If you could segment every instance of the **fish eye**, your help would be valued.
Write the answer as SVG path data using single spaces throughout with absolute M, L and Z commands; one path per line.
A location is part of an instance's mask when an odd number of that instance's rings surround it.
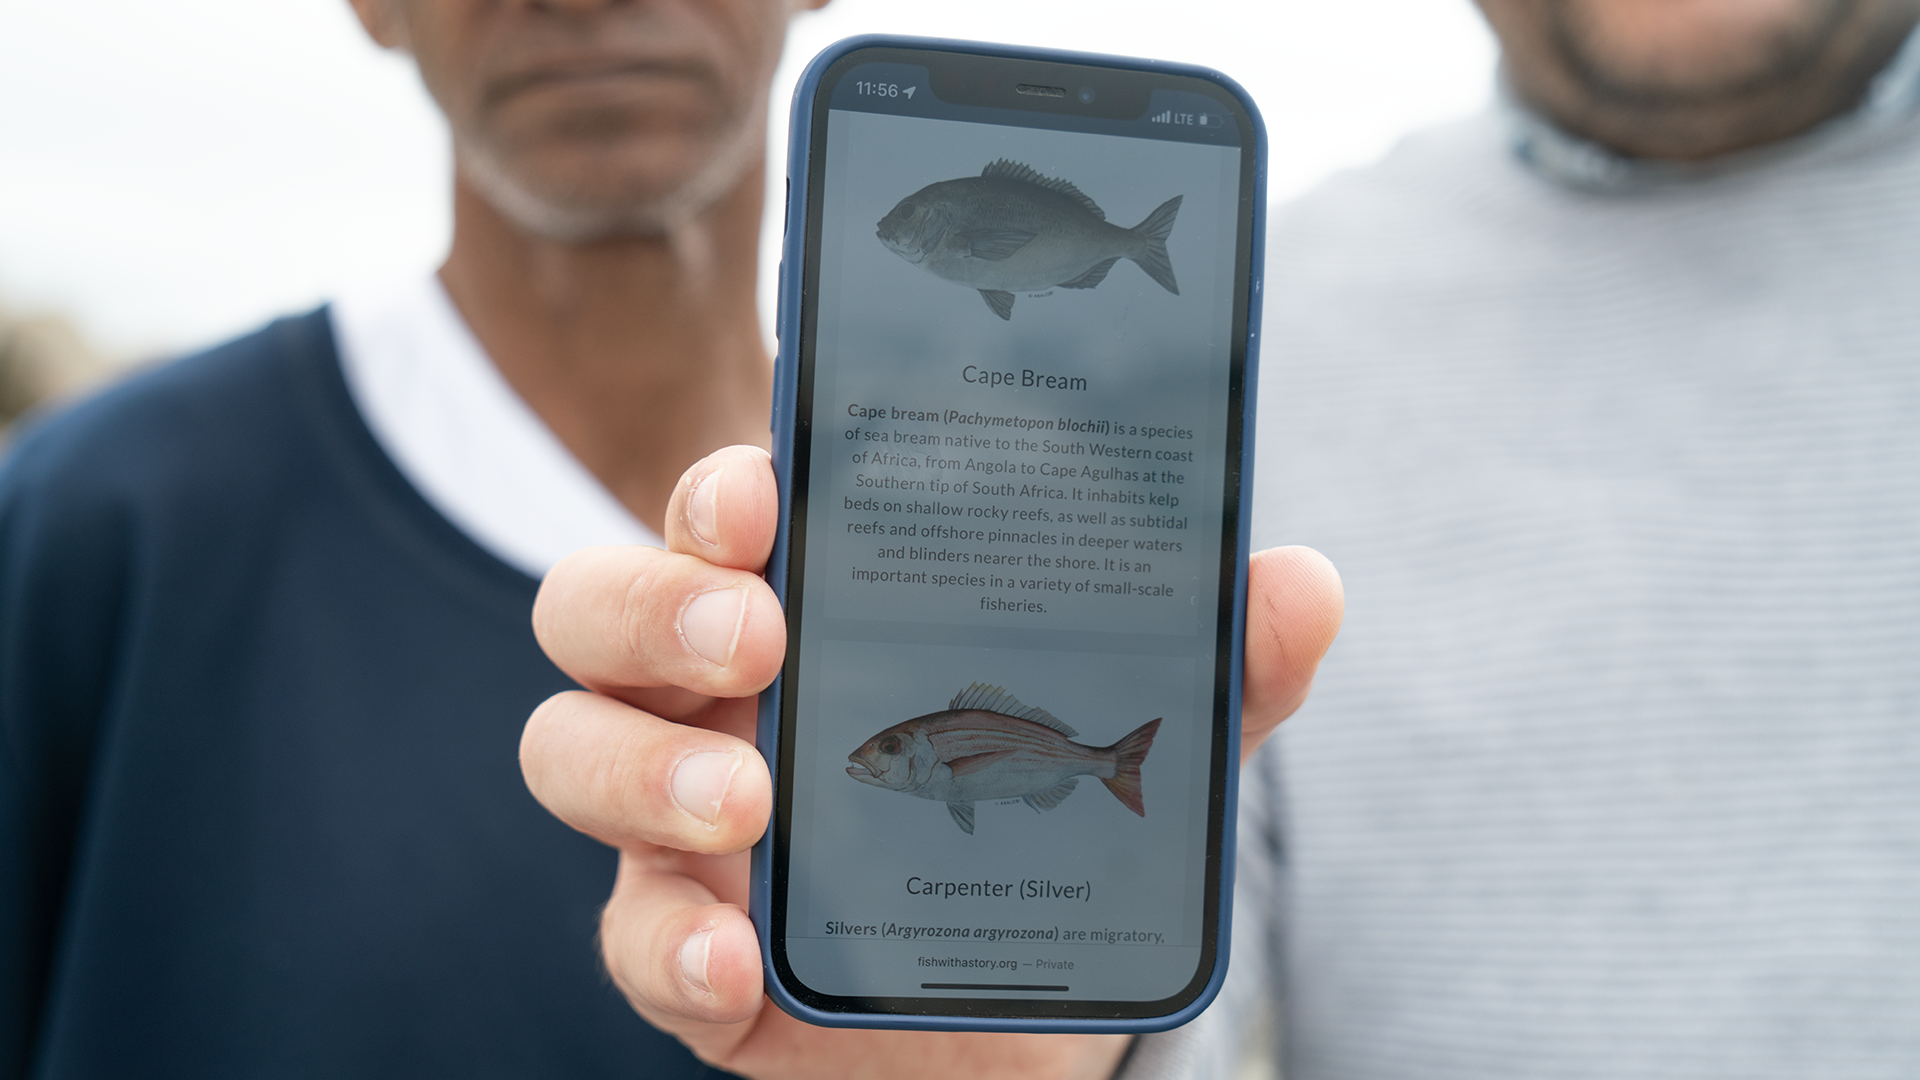
M 900 750 L 900 739 L 896 736 L 891 736 L 881 741 L 879 748 L 883 754 L 891 755 L 897 754 Z

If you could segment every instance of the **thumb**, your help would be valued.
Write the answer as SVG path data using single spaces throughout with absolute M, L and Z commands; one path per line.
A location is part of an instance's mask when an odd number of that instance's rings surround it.
M 1242 760 L 1253 754 L 1277 725 L 1305 702 L 1318 666 L 1340 629 L 1344 611 L 1344 595 L 1340 577 L 1331 563 L 1317 551 L 1298 546 L 1271 549 L 1257 553 L 1250 560 L 1242 723 Z

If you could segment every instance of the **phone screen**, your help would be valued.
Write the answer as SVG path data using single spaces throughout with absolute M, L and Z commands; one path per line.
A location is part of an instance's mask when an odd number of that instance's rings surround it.
M 1103 80 L 1071 70 L 979 105 L 940 80 L 940 65 L 870 59 L 829 73 L 813 128 L 787 598 L 792 641 L 783 684 L 781 791 L 774 864 L 775 964 L 802 1001 L 833 1010 L 939 1013 L 962 1005 L 1008 1015 L 1154 1015 L 1204 984 L 1215 960 L 1237 517 L 1253 172 L 1250 123 L 1226 93 L 1135 73 Z

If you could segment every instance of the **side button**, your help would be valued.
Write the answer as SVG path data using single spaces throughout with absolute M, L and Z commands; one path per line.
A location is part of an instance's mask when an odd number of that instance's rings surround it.
M 780 347 L 780 336 L 786 304 L 785 266 L 784 257 L 778 266 L 776 304 L 776 324 L 775 328 L 776 348 L 773 378 L 773 387 L 770 417 L 770 432 L 777 435 L 780 429 L 781 408 L 784 386 L 784 348 Z
M 785 309 L 787 302 L 787 291 L 785 279 L 785 270 L 784 257 L 778 265 L 777 282 L 775 339 L 779 341 L 785 318 Z

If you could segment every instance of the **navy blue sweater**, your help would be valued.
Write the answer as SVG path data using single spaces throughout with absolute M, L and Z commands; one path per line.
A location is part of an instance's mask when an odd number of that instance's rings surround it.
M 525 790 L 517 766 L 517 737 L 533 706 L 571 683 L 541 655 L 528 626 L 536 582 L 489 555 L 427 505 L 380 450 L 347 395 L 327 317 L 318 311 L 134 379 L 31 430 L 0 464 L 0 1077 L 683 1077 L 704 1071 L 678 1044 L 637 1019 L 598 967 L 593 936 L 614 872 L 614 853 L 549 817 Z

